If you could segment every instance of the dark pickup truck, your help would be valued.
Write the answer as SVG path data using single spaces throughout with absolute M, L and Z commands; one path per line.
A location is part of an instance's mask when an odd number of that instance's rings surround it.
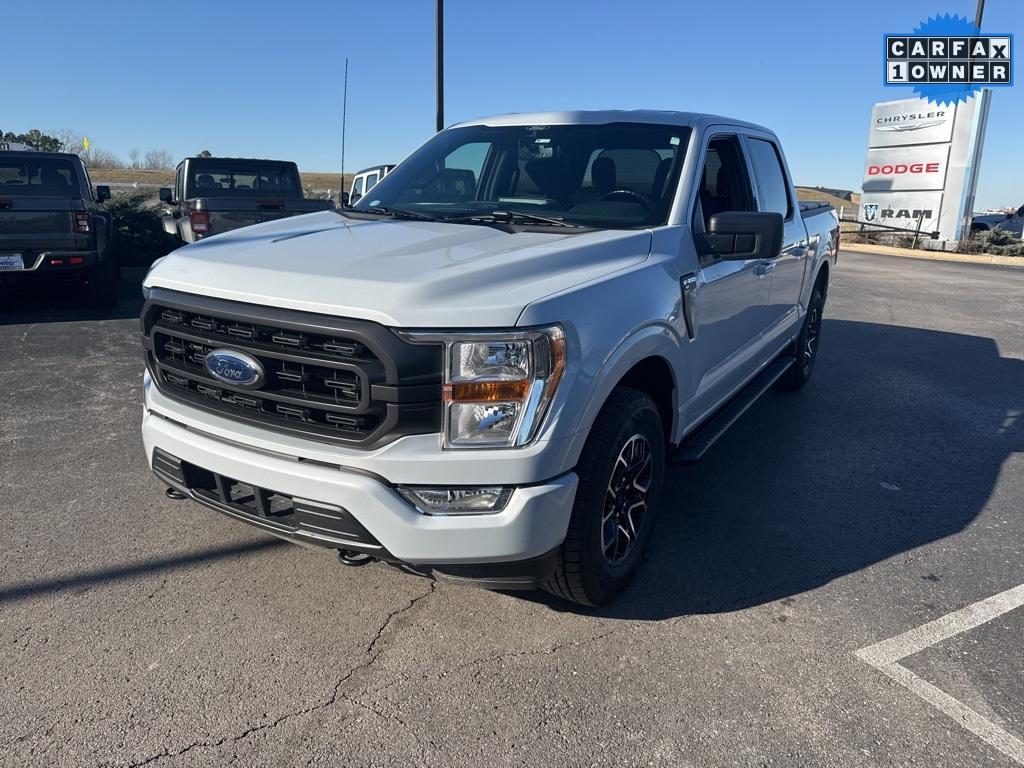
M 174 188 L 160 188 L 160 199 L 170 207 L 163 219 L 165 231 L 184 243 L 193 243 L 205 237 L 262 222 L 325 210 L 334 206 L 329 200 L 305 200 L 296 163 L 285 161 L 229 158 L 189 157 L 177 165 Z
M 110 197 L 110 189 L 103 186 L 93 188 L 83 161 L 74 154 L 0 150 L 0 283 L 16 284 L 46 280 L 72 280 L 85 284 L 85 298 L 92 304 L 104 306 L 116 305 L 119 268 L 111 246 L 112 228 L 110 214 L 100 209 L 97 205 Z

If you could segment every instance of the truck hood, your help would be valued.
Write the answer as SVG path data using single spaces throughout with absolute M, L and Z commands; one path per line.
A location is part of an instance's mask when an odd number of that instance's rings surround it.
M 206 239 L 178 250 L 161 260 L 146 277 L 145 286 L 270 306 L 371 320 L 390 326 L 409 328 L 513 327 L 525 307 L 539 299 L 638 263 L 649 256 L 652 236 L 648 230 L 612 230 L 569 234 L 555 231 L 506 233 L 494 227 L 387 219 L 366 221 L 341 217 L 333 212 L 323 212 L 252 226 Z

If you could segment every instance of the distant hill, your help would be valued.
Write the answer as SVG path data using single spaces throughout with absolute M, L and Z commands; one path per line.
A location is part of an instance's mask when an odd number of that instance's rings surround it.
M 802 200 L 827 202 L 833 205 L 837 212 L 842 208 L 846 208 L 845 218 L 853 218 L 859 204 L 860 194 L 855 192 L 846 192 L 842 190 L 827 190 L 823 188 L 797 186 L 797 197 Z M 831 193 L 838 191 L 850 195 L 851 200 Z
M 136 169 L 112 169 L 90 168 L 89 172 L 94 184 L 110 183 L 115 184 L 127 184 L 136 183 L 155 186 L 169 186 L 173 184 L 174 171 L 156 171 Z M 854 211 L 859 204 L 859 193 L 829 188 L 796 186 L 798 198 L 802 200 L 813 200 L 831 203 L 838 211 L 841 206 Z M 304 187 L 319 191 L 331 190 L 336 192 L 338 188 L 338 173 L 300 172 Z M 345 174 L 345 189 L 350 188 L 353 174 Z M 845 199 L 847 194 L 853 199 Z
M 127 184 L 136 183 L 157 186 L 172 186 L 174 179 L 174 170 L 111 169 L 89 168 L 89 174 L 94 184 Z M 339 174 L 335 173 L 307 172 L 299 172 L 304 186 L 316 190 L 328 190 L 337 191 L 339 183 Z M 346 174 L 345 186 L 347 190 L 350 186 L 353 174 Z

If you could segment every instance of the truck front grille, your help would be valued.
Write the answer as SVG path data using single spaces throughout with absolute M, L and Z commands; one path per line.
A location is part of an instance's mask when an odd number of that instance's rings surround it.
M 173 398 L 227 417 L 286 433 L 359 447 L 375 447 L 403 435 L 436 432 L 441 428 L 441 346 L 410 344 L 379 324 L 263 307 L 154 289 L 143 310 L 142 323 L 147 365 L 159 391 Z M 207 356 L 216 350 L 244 353 L 257 361 L 263 375 L 257 385 L 243 386 L 217 379 L 206 366 Z

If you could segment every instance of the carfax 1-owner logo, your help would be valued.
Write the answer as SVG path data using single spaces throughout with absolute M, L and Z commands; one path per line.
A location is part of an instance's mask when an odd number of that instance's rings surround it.
M 982 33 L 965 17 L 947 15 L 927 19 L 911 33 L 885 33 L 885 85 L 890 86 L 911 86 L 918 95 L 936 104 L 950 104 L 965 100 L 983 87 L 1008 86 L 1013 84 L 1013 35 L 1009 33 Z

